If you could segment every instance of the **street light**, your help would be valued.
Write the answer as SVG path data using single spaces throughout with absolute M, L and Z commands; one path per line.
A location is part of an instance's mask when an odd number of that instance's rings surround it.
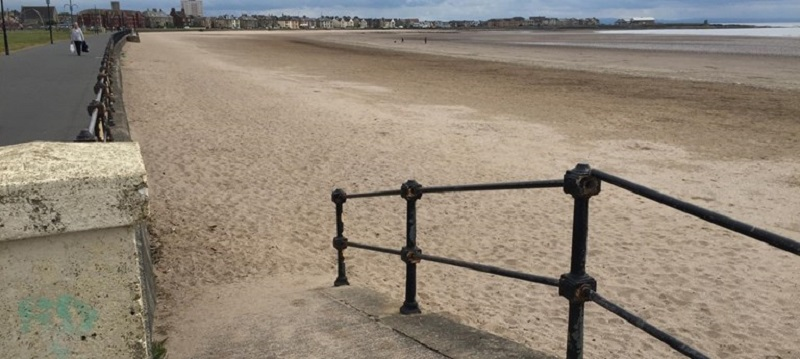
M 78 7 L 78 5 L 72 3 L 72 0 L 70 0 L 69 3 L 70 4 L 65 4 L 64 7 L 69 7 L 70 11 L 70 19 L 71 19 L 70 23 L 71 23 L 70 25 L 74 24 L 73 7 Z
M 5 10 L 4 5 L 2 0 L 0 0 L 0 16 L 2 19 L 2 23 L 3 37 L 5 53 L 6 56 L 9 56 L 9 49 L 6 31 L 5 12 Z
M 52 46 L 53 43 L 52 24 L 53 20 L 52 19 L 52 15 L 50 7 L 50 0 L 46 0 L 47 9 L 48 13 L 48 24 L 50 36 L 50 40 Z

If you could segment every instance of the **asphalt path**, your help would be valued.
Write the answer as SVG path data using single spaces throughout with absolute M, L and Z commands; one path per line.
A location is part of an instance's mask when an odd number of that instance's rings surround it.
M 78 56 L 69 52 L 69 42 L 62 41 L 13 52 L 8 56 L 0 55 L 0 146 L 36 141 L 73 141 L 80 131 L 88 127 L 90 119 L 87 109 L 88 104 L 96 97 L 93 91 L 105 47 L 112 32 L 96 35 L 87 33 L 86 38 L 90 52 Z

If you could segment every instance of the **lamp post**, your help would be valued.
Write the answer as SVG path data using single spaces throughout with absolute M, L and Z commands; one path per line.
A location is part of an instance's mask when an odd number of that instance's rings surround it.
M 70 11 L 70 25 L 74 24 L 75 22 L 74 23 L 73 7 L 78 7 L 78 5 L 72 3 L 72 0 L 70 0 L 69 3 L 70 4 L 65 4 L 64 7 L 69 7 Z
M 2 19 L 2 25 L 3 37 L 5 53 L 6 56 L 9 56 L 9 49 L 6 31 L 5 12 L 5 10 L 4 5 L 2 0 L 0 0 L 0 16 Z
M 46 0 L 48 15 L 48 25 L 50 37 L 51 46 L 53 43 L 52 24 L 53 20 L 52 19 L 52 15 L 50 7 L 50 0 Z

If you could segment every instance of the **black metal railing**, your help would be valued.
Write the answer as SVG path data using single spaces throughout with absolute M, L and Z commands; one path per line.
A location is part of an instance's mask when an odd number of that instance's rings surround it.
M 117 46 L 124 45 L 124 39 L 131 33 L 131 29 L 115 32 L 110 38 L 106 46 L 94 89 L 96 95 L 95 99 L 91 101 L 87 108 L 90 118 L 89 126 L 80 132 L 76 138 L 75 142 L 109 142 L 113 141 L 113 136 L 109 128 L 115 126 L 114 119 L 114 104 L 116 99 L 113 89 L 113 72 L 115 68 L 117 59 L 116 52 Z
M 564 179 L 524 182 L 425 187 L 412 180 L 403 183 L 400 190 L 389 190 L 366 193 L 348 194 L 342 189 L 334 190 L 331 197 L 336 209 L 336 235 L 333 239 L 333 247 L 337 250 L 338 274 L 334 286 L 349 285 L 344 258 L 344 250 L 349 247 L 390 254 L 399 255 L 406 265 L 405 298 L 400 310 L 402 314 L 422 313 L 416 298 L 416 266 L 422 259 L 506 277 L 558 287 L 559 295 L 569 300 L 568 336 L 566 358 L 571 359 L 583 358 L 583 339 L 584 303 L 590 301 L 618 316 L 688 357 L 696 359 L 704 359 L 709 357 L 598 294 L 596 280 L 585 272 L 586 264 L 589 210 L 589 199 L 600 193 L 602 181 L 617 186 L 654 201 L 696 216 L 701 219 L 761 241 L 796 255 L 800 255 L 800 242 L 766 231 L 717 213 L 660 193 L 656 191 L 590 167 L 586 164 L 578 164 L 575 168 L 566 172 Z M 570 271 L 556 278 L 518 272 L 488 265 L 423 254 L 416 241 L 416 203 L 424 194 L 452 192 L 527 189 L 535 188 L 560 188 L 574 198 L 572 243 Z M 344 204 L 348 199 L 393 196 L 401 196 L 406 202 L 406 244 L 399 250 L 368 245 L 349 241 L 344 235 L 344 224 L 342 219 Z

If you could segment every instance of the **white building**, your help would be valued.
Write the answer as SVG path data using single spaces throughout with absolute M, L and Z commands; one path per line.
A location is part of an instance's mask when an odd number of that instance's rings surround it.
M 181 6 L 186 16 L 203 17 L 203 4 L 202 0 L 181 0 Z

